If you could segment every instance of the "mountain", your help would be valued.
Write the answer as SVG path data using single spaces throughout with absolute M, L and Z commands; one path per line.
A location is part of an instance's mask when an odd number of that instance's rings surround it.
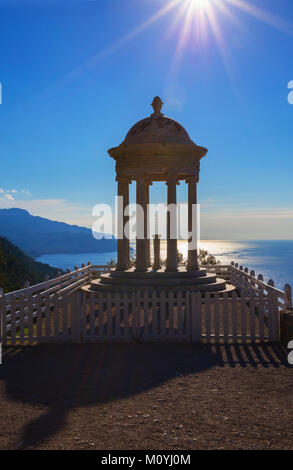
M 53 268 L 48 265 L 34 261 L 32 258 L 26 255 L 14 245 L 5 238 L 0 236 L 0 286 L 5 292 L 9 292 L 23 288 L 26 281 L 29 281 L 31 285 L 44 281 L 47 275 L 52 278 L 57 276 L 59 269 Z
M 87 253 L 95 252 L 100 253 L 116 251 L 117 247 L 117 240 L 113 238 L 102 238 L 98 240 L 93 237 L 91 229 L 86 228 L 55 221 L 40 217 L 31 215 L 28 211 L 16 208 L 10 209 L 0 209 L 0 236 L 4 236 L 21 249 L 25 253 L 33 257 L 37 257 L 46 254 L 55 254 L 60 253 L 64 254 Z

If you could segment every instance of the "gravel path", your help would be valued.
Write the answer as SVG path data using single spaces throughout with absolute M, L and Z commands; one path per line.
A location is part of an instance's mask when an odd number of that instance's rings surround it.
M 30 448 L 39 449 L 130 449 L 168 450 L 211 449 L 293 449 L 293 367 L 288 366 L 286 355 L 279 346 L 270 344 L 253 346 L 222 345 L 154 344 L 124 344 L 48 345 L 4 348 L 3 364 L 0 368 L 0 449 Z

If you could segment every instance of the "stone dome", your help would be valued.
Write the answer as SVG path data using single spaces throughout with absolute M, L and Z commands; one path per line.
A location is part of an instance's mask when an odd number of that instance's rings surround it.
M 155 97 L 152 104 L 154 112 L 151 116 L 136 123 L 129 131 L 123 143 L 124 144 L 146 144 L 161 143 L 194 144 L 194 143 L 190 138 L 186 130 L 176 121 L 163 115 L 160 111 L 163 104 L 159 97 Z

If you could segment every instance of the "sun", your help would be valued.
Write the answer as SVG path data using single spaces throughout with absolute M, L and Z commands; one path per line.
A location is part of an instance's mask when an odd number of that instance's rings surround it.
M 210 7 L 210 0 L 182 0 L 186 2 L 191 9 L 196 10 L 200 10 L 205 9 Z

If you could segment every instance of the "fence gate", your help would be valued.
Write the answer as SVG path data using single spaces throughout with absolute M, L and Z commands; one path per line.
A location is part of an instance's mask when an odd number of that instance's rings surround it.
M 200 313 L 200 294 L 193 293 L 155 292 L 146 291 L 142 292 L 107 294 L 98 293 L 83 294 L 81 311 L 82 337 L 84 341 L 179 341 L 200 341 L 201 336 Z
M 158 294 L 154 291 L 137 292 L 120 294 L 83 293 L 81 312 L 82 341 L 100 341 L 104 342 L 121 341 L 170 341 L 215 343 L 269 341 L 279 341 L 279 310 L 276 297 L 271 294 L 265 295 L 260 291 L 256 293 L 251 290 L 248 294 L 244 291 L 241 293 L 207 294 L 203 295 L 196 292 L 162 292 Z

